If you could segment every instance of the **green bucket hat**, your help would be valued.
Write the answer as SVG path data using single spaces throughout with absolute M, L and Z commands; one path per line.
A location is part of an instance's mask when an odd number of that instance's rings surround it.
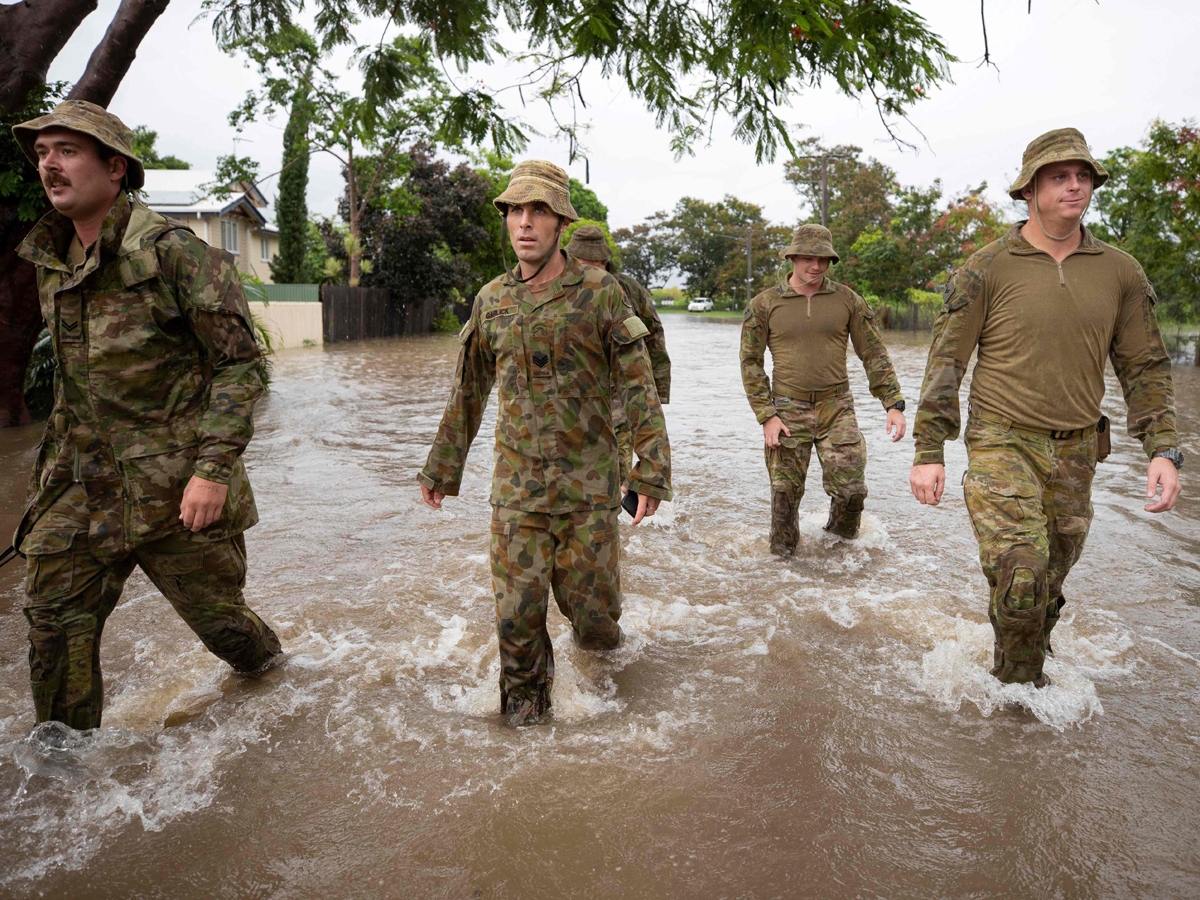
M 1064 128 L 1050 131 L 1033 140 L 1025 149 L 1022 160 L 1022 170 L 1008 192 L 1013 200 L 1023 200 L 1022 192 L 1031 182 L 1040 168 L 1048 164 L 1067 161 L 1082 161 L 1090 165 L 1095 174 L 1092 188 L 1097 188 L 1104 184 L 1109 174 L 1093 157 L 1081 132 L 1073 128 Z
M 583 260 L 603 263 L 609 261 L 612 257 L 612 252 L 607 243 L 601 229 L 597 226 L 585 225 L 577 229 L 573 234 L 565 249 L 569 256 Z
M 788 259 L 794 256 L 805 256 L 831 258 L 833 264 L 837 264 L 841 259 L 833 249 L 831 232 L 820 224 L 805 224 L 796 229 L 788 247 L 779 253 L 781 258 Z
M 139 190 L 144 184 L 144 171 L 142 163 L 131 150 L 132 132 L 118 117 L 92 102 L 67 100 L 61 103 L 51 113 L 11 127 L 13 134 L 28 159 L 37 167 L 38 161 L 33 146 L 39 131 L 55 127 L 68 129 L 89 135 L 101 144 L 126 158 L 128 164 L 126 182 L 128 189 Z
M 580 218 L 570 203 L 569 188 L 569 179 L 566 171 L 549 162 L 540 160 L 528 160 L 517 164 L 512 173 L 508 187 L 492 202 L 502 214 L 506 214 L 509 204 L 521 204 L 539 201 L 543 202 L 555 213 L 575 222 Z

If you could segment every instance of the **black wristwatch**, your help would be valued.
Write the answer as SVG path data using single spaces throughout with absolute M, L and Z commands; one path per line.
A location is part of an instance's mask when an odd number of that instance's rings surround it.
M 889 411 L 894 409 L 895 410 L 903 412 L 906 407 L 905 401 L 903 399 L 898 401 L 890 407 L 888 409 Z
M 1159 458 L 1166 458 L 1174 465 L 1177 470 L 1182 468 L 1184 461 L 1184 455 L 1178 448 L 1171 448 L 1170 449 L 1160 450 L 1152 455 L 1152 459 Z

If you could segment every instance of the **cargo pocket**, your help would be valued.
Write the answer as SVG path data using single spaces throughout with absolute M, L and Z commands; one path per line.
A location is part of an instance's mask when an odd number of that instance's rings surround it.
M 123 449 L 121 456 L 129 493 L 129 537 L 135 540 L 144 539 L 173 530 L 178 524 L 183 492 L 194 471 L 197 443 L 194 436 L 180 438 L 165 430 L 136 435 Z
M 1027 520 L 1040 518 L 1041 513 L 1040 501 L 1030 486 L 1008 483 L 996 484 L 981 480 L 968 469 L 964 485 L 964 498 L 976 539 L 981 542 L 995 534 L 1018 531 Z
M 63 702 L 66 707 L 72 707 L 87 699 L 92 694 L 93 659 L 96 630 L 96 623 L 92 620 L 75 624 L 67 628 L 66 633 L 68 656 L 66 683 Z
M 39 600 L 52 600 L 69 596 L 73 590 L 74 556 L 72 548 L 75 537 L 83 532 L 71 530 L 51 530 L 31 533 L 23 542 L 22 551 L 28 559 L 26 585 L 28 597 Z

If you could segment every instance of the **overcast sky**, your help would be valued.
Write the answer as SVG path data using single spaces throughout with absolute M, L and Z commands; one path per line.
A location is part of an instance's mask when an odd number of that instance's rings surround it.
M 896 170 L 902 183 L 927 184 L 939 176 L 950 193 L 987 180 L 989 196 L 1016 214 L 1004 190 L 1019 170 L 1021 153 L 1030 139 L 1049 129 L 1068 125 L 1082 129 L 1096 155 L 1139 141 L 1155 117 L 1177 122 L 1200 114 L 1200 14 L 1195 0 L 1035 0 L 1031 16 L 1026 14 L 1026 0 L 988 0 L 988 37 L 996 69 L 978 66 L 983 47 L 978 4 L 971 0 L 917 0 L 912 4 L 963 62 L 953 66 L 953 81 L 916 106 L 911 117 L 929 143 L 908 132 L 922 147 L 918 153 L 889 144 L 874 107 L 826 88 L 805 93 L 790 111 L 790 120 L 830 144 L 855 144 Z M 714 202 L 727 194 L 761 205 L 768 219 L 793 224 L 802 213 L 797 195 L 782 179 L 782 160 L 756 167 L 752 148 L 729 138 L 729 123 L 718 123 L 712 145 L 699 147 L 695 157 L 674 161 L 667 135 L 621 85 L 592 76 L 584 84 L 591 127 L 585 138 L 590 161 L 590 185 L 608 207 L 611 227 L 629 226 L 689 195 Z M 254 72 L 216 50 L 207 22 L 192 22 L 198 4 L 176 0 L 150 31 L 110 108 L 130 126 L 145 125 L 159 132 L 158 152 L 177 155 L 200 168 L 213 168 L 218 155 L 233 152 L 235 135 L 226 115 L 255 84 Z M 51 79 L 77 80 L 120 0 L 102 0 L 51 67 Z M 310 168 L 309 207 L 315 213 L 332 214 L 343 186 L 336 161 L 321 155 Z M 258 159 L 263 174 L 279 169 L 283 120 L 250 128 L 238 152 Z M 525 156 L 550 159 L 584 181 L 583 161 L 568 166 L 566 143 L 535 138 Z M 529 120 L 545 129 L 549 119 L 531 108 Z M 273 179 L 263 185 L 268 197 L 276 192 Z

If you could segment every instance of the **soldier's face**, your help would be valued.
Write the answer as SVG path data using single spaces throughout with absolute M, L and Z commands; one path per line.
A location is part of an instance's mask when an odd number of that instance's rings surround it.
M 118 154 L 105 161 L 100 156 L 98 143 L 88 135 L 62 128 L 48 128 L 38 133 L 34 146 L 40 176 L 48 197 L 56 210 L 72 219 L 86 219 L 107 213 L 118 194 L 127 166 L 126 159 Z
M 1080 161 L 1064 161 L 1043 166 L 1036 174 L 1038 212 L 1044 217 L 1054 217 L 1069 221 L 1078 221 L 1086 210 L 1092 194 L 1094 173 L 1087 163 Z M 1030 202 L 1034 202 L 1034 191 L 1032 185 L 1023 189 L 1023 196 Z
M 799 280 L 809 280 L 817 278 L 823 275 L 829 267 L 830 259 L 826 257 L 802 256 L 792 256 L 792 260 L 795 274 Z
M 561 229 L 561 218 L 545 204 L 539 201 L 523 204 L 514 204 L 509 206 L 506 222 L 512 247 L 520 261 L 539 264 L 559 242 Z

